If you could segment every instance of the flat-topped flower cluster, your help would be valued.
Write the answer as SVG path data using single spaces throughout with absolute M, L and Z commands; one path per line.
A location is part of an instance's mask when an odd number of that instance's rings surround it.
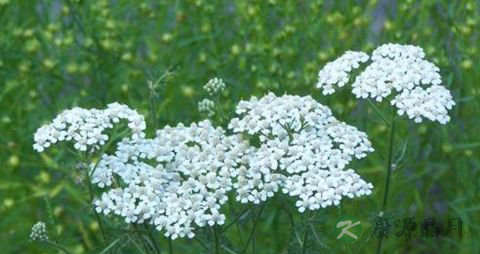
M 319 71 L 319 78 L 317 87 L 322 89 L 325 95 L 335 93 L 334 85 L 341 87 L 345 86 L 350 79 L 349 75 L 351 71 L 360 67 L 360 63 L 369 62 L 365 69 L 356 77 L 352 84 L 352 93 L 358 98 L 370 98 L 379 102 L 393 94 L 390 103 L 396 107 L 400 116 L 405 114 L 416 122 L 421 122 L 424 118 L 444 124 L 450 120 L 448 113 L 455 104 L 449 90 L 441 85 L 441 78 L 438 67 L 426 60 L 424 50 L 418 46 L 394 44 L 384 44 L 375 49 L 370 56 L 362 52 L 347 51 L 344 55 L 331 62 L 327 63 L 323 69 Z
M 259 203 L 266 200 L 280 190 L 297 199 L 297 208 L 301 212 L 339 204 L 340 200 L 346 196 L 351 198 L 370 194 L 373 186 L 362 179 L 351 169 L 346 167 L 353 158 L 361 159 L 373 150 L 366 134 L 334 118 L 329 109 L 308 96 L 304 97 L 287 95 L 278 97 L 271 93 L 262 98 L 240 102 L 236 110 L 238 117 L 231 120 L 228 128 L 234 133 L 229 136 L 223 128 L 215 127 L 207 120 L 187 126 L 180 124 L 174 127 L 167 126 L 158 130 L 154 138 L 147 138 L 143 131 L 145 127 L 144 118 L 134 110 L 117 103 L 110 104 L 105 110 L 76 108 L 62 112 L 52 123 L 40 128 L 35 135 L 34 149 L 40 151 L 60 141 L 74 141 L 74 147 L 81 151 L 94 152 L 110 138 L 102 131 L 111 127 L 122 119 L 126 119 L 131 132 L 118 143 L 113 153 L 102 154 L 100 159 L 89 167 L 90 181 L 103 191 L 93 204 L 97 213 L 120 216 L 128 223 L 150 223 L 172 240 L 178 237 L 193 237 L 196 227 L 222 225 L 226 219 L 221 209 L 228 199 L 228 192 L 235 191 L 237 201 Z
M 352 198 L 370 195 L 374 186 L 360 177 L 349 165 L 354 159 L 362 159 L 374 150 L 366 134 L 356 128 L 336 119 L 329 108 L 319 103 L 310 96 L 278 95 L 269 93 L 263 97 L 240 101 L 235 110 L 235 116 L 228 124 L 228 130 L 216 127 L 208 120 L 186 126 L 181 123 L 174 127 L 166 126 L 156 131 L 155 137 L 148 138 L 144 132 L 146 125 L 144 117 L 135 110 L 118 103 L 109 104 L 106 109 L 91 109 L 75 108 L 64 111 L 54 118 L 52 122 L 39 128 L 34 135 L 34 149 L 40 152 L 61 141 L 71 142 L 80 155 L 99 156 L 98 161 L 92 162 L 86 172 L 89 185 L 96 185 L 102 192 L 93 202 L 94 212 L 105 215 L 117 215 L 130 224 L 150 224 L 170 238 L 194 237 L 196 227 L 223 225 L 227 219 L 221 208 L 227 201 L 231 192 L 239 203 L 260 204 L 280 192 L 293 198 L 299 212 L 339 205 L 345 197 Z M 344 87 L 350 80 L 349 75 L 363 64 L 368 64 L 352 83 L 352 92 L 359 98 L 370 98 L 380 101 L 394 94 L 389 103 L 397 107 L 398 115 L 405 114 L 419 123 L 424 118 L 442 123 L 449 122 L 448 110 L 455 104 L 449 91 L 442 86 L 438 67 L 424 59 L 425 55 L 421 48 L 407 45 L 387 44 L 376 48 L 370 56 L 362 52 L 349 51 L 334 61 L 329 63 L 320 71 L 317 87 L 322 88 L 324 94 L 334 93 L 337 87 Z M 210 96 L 220 96 L 226 87 L 222 79 L 213 78 L 203 87 Z M 215 113 L 215 102 L 206 98 L 199 103 L 199 110 L 211 118 Z M 31 239 L 48 240 L 45 224 L 39 223 L 32 228 Z M 123 139 L 116 143 L 108 134 L 120 132 Z M 117 126 L 126 126 L 126 130 L 119 132 Z M 111 142 L 115 145 L 113 152 L 109 146 Z
M 228 200 L 227 193 L 233 186 L 233 180 L 237 174 L 237 169 L 243 167 L 243 157 L 250 147 L 237 135 L 227 136 L 221 128 L 214 128 L 208 120 L 186 127 L 180 124 L 175 127 L 166 127 L 157 131 L 155 139 L 125 139 L 118 144 L 118 148 L 114 155 L 104 155 L 97 166 L 92 165 L 93 182 L 102 188 L 109 187 L 95 203 L 97 211 L 107 215 L 111 213 L 124 217 L 127 223 L 142 223 L 146 221 L 156 226 L 157 230 L 165 230 L 165 235 L 174 239 L 178 237 L 194 237 L 193 226 L 222 225 L 225 220 L 225 216 L 220 210 L 221 206 Z
M 313 210 L 332 205 L 338 205 L 343 196 L 351 197 L 371 194 L 372 185 L 364 181 L 352 169 L 344 170 L 353 158 L 361 159 L 373 150 L 366 134 L 353 127 L 339 121 L 334 118 L 329 108 L 322 105 L 309 96 L 304 97 L 287 95 L 279 97 L 271 93 L 260 99 L 254 97 L 248 101 L 241 101 L 236 109 L 238 117 L 231 120 L 229 127 L 234 133 L 241 133 L 252 138 L 259 138 L 258 149 L 247 158 L 249 166 L 239 171 L 238 180 L 235 185 L 238 195 L 236 199 L 243 203 L 250 202 L 259 203 L 272 196 L 280 189 L 285 193 L 298 199 L 296 205 L 301 213 L 307 209 Z
M 142 133 L 146 127 L 144 117 L 127 106 L 119 103 L 113 103 L 108 105 L 106 109 L 101 110 L 97 109 L 85 109 L 77 107 L 63 111 L 54 118 L 52 122 L 39 128 L 34 135 L 34 149 L 39 152 L 43 151 L 51 145 L 61 141 L 73 141 L 75 150 L 84 151 L 88 149 L 92 151 L 97 149 L 108 141 L 108 135 L 104 134 L 105 129 L 112 128 L 114 124 L 124 120 L 128 121 L 128 126 L 131 130 L 135 138 Z

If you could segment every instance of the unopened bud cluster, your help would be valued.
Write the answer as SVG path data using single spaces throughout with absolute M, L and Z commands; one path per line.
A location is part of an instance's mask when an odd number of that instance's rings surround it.
M 220 78 L 215 77 L 215 78 L 210 79 L 203 87 L 206 92 L 211 96 L 216 95 L 221 93 L 225 90 L 226 86 L 224 81 Z
M 45 241 L 49 239 L 48 236 L 46 229 L 46 224 L 43 222 L 37 222 L 37 223 L 33 225 L 31 230 L 30 239 L 34 241 Z

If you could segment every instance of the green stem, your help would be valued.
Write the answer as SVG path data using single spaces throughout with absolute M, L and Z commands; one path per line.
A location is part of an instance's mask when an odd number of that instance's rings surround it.
M 229 253 L 234 254 L 239 254 L 233 250 L 222 244 L 222 246 L 221 247 L 226 251 Z
M 210 250 L 204 242 L 199 239 L 201 238 L 196 237 L 192 238 L 199 243 L 206 251 L 209 251 Z
M 392 121 L 390 131 L 389 146 L 388 153 L 388 157 L 387 174 L 385 180 L 385 189 L 383 202 L 382 207 L 382 212 L 386 209 L 390 184 L 392 168 L 393 156 L 394 136 L 395 128 L 395 124 L 393 119 Z
M 158 127 L 156 105 L 156 97 L 157 97 L 154 91 L 151 91 L 150 96 L 150 108 L 152 117 L 153 125 L 155 129 L 155 131 Z M 150 88 L 153 89 L 155 88 Z
M 392 169 L 393 169 L 392 165 L 393 159 L 393 154 L 395 127 L 395 112 L 393 109 L 393 114 L 392 119 L 390 123 L 390 134 L 388 148 L 388 156 L 387 161 L 388 163 L 386 168 L 387 172 L 385 179 L 385 185 L 383 201 L 382 206 L 381 215 L 382 217 L 385 210 L 387 207 L 387 203 L 390 186 Z M 383 237 L 380 237 L 379 240 L 376 253 L 379 254 L 381 253 Z
M 263 211 L 265 206 L 265 201 L 261 206 L 259 212 L 256 214 L 252 230 L 248 239 L 246 245 L 243 250 L 242 253 L 245 253 L 254 237 L 257 225 L 260 217 Z M 253 249 L 253 253 L 255 253 L 255 249 Z
M 249 209 L 244 209 L 243 211 L 236 216 L 234 220 L 233 220 L 228 224 L 224 227 L 223 228 L 221 232 L 224 232 L 229 228 L 248 212 L 249 212 Z
M 138 239 L 136 239 L 132 237 L 131 238 L 130 237 L 131 241 L 138 251 L 143 254 L 148 254 L 148 251 L 141 248 L 145 248 L 145 246 L 139 246 L 139 244 L 137 242 Z
M 152 115 L 152 119 L 155 130 L 158 128 L 157 108 L 157 104 L 158 98 L 157 89 L 160 85 L 172 72 L 174 68 L 173 67 L 163 73 L 157 80 L 153 81 L 149 81 L 150 97 L 150 110 Z
M 308 228 L 305 228 L 304 233 L 303 243 L 302 246 L 303 244 L 302 249 L 302 254 L 305 254 L 307 249 L 308 231 L 309 232 Z
M 149 245 L 145 238 L 141 235 L 140 236 L 142 243 L 144 250 L 145 248 L 146 253 L 151 253 Z
M 47 240 L 44 242 L 62 251 L 67 254 L 71 254 L 72 253 L 67 250 L 67 249 L 60 245 L 52 241 L 48 240 Z
M 390 126 L 391 124 L 378 108 L 375 104 L 376 103 L 372 102 L 369 98 L 367 100 L 370 105 L 374 110 L 377 113 L 387 126 Z
M 122 136 L 130 130 L 127 128 L 112 137 L 100 150 L 98 157 L 98 159 L 93 168 L 89 173 L 90 176 L 93 176 L 100 162 L 102 157 L 113 142 L 117 140 L 116 139 Z M 115 128 L 114 131 L 115 134 L 117 132 L 117 128 Z
M 239 223 L 235 223 L 235 226 L 237 233 L 238 234 L 241 245 L 245 244 L 244 243 L 244 239 L 242 231 L 240 227 L 240 224 Z
M 304 229 L 304 234 L 302 246 L 302 254 L 305 254 L 307 249 L 307 243 L 309 235 L 309 230 L 308 226 L 313 216 L 312 217 L 313 211 L 311 210 L 309 210 L 308 216 L 306 215 L 303 216 L 307 218 L 305 219 L 304 217 L 304 224 L 305 222 Z
M 92 204 L 92 209 L 93 211 L 98 224 L 101 232 L 102 240 L 105 241 L 106 239 L 106 235 L 103 224 L 100 217 L 95 208 L 93 205 L 94 197 L 93 189 L 91 180 L 90 175 L 88 171 L 85 171 L 86 179 L 89 193 L 90 201 L 91 206 Z
M 156 240 L 153 235 L 150 229 L 149 230 L 147 225 L 147 228 L 149 232 L 148 231 L 148 236 L 151 241 L 155 251 L 157 254 L 161 254 L 161 251 Z
M 169 236 L 168 240 L 169 254 L 173 254 L 173 245 L 172 240 Z
M 143 230 L 136 225 L 138 224 L 132 224 L 133 229 L 134 227 L 134 232 L 141 242 L 144 249 L 146 253 L 151 253 L 148 242 L 146 240 L 143 236 Z
M 342 216 L 342 205 L 341 202 L 338 206 L 337 212 L 337 216 L 340 217 Z
M 219 96 L 218 95 L 214 97 L 214 102 L 217 109 L 217 113 L 218 112 L 220 116 L 221 122 L 222 124 L 226 119 L 227 121 L 227 118 L 224 111 L 223 110 L 223 109 L 220 104 Z
M 220 245 L 219 236 L 217 231 L 217 227 L 215 226 L 213 226 L 212 229 L 214 237 L 214 242 L 215 254 L 220 254 Z

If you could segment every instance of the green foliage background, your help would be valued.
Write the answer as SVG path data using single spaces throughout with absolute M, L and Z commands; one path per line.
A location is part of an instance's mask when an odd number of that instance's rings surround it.
M 53 249 L 27 241 L 31 225 L 39 220 L 48 222 L 51 238 L 63 244 L 75 253 L 97 253 L 99 249 L 98 227 L 88 206 L 84 186 L 76 183 L 75 172 L 63 151 L 56 148 L 40 155 L 32 150 L 33 131 L 64 109 L 76 106 L 101 108 L 112 101 L 119 101 L 137 109 L 149 118 L 150 91 L 146 81 L 155 79 L 168 70 L 173 71 L 158 93 L 159 126 L 188 123 L 202 119 L 196 103 L 207 95 L 201 88 L 211 77 L 218 76 L 226 81 L 229 91 L 221 98 L 222 106 L 230 115 L 240 99 L 269 92 L 311 95 L 320 102 L 331 107 L 338 118 L 367 132 L 377 151 L 354 165 L 358 172 L 376 187 L 371 197 L 343 201 L 341 209 L 329 208 L 315 214 L 314 225 L 317 233 L 308 239 L 308 253 L 373 253 L 378 240 L 371 236 L 382 198 L 386 152 L 387 128 L 365 101 L 357 101 L 347 90 L 325 98 L 315 87 L 318 71 L 324 64 L 350 49 L 370 51 L 378 45 L 388 42 L 415 44 L 424 48 L 427 56 L 440 67 L 444 83 L 452 92 L 457 104 L 451 113 L 452 119 L 445 127 L 435 123 L 414 124 L 404 118 L 397 134 L 396 155 L 406 152 L 394 171 L 387 215 L 400 218 L 415 217 L 418 228 L 425 218 L 435 217 L 439 226 L 445 231 L 448 219 L 461 217 L 464 223 L 462 240 L 455 231 L 440 239 L 420 238 L 420 228 L 416 230 L 416 238 L 396 237 L 392 231 L 384 243 L 384 253 L 480 253 L 479 146 L 479 101 L 480 61 L 479 42 L 480 2 L 475 0 L 337 1 L 279 1 L 217 1 L 195 0 L 180 1 L 74 0 L 0 0 L 0 178 L 0 253 L 52 253 Z M 302 227 L 303 216 L 294 211 L 294 203 L 282 196 L 268 202 L 259 224 L 255 244 L 257 253 L 300 253 L 299 244 L 303 238 Z M 363 236 L 357 241 L 347 245 L 334 239 L 332 225 L 340 214 L 350 214 L 362 220 Z M 233 248 L 242 244 L 241 232 L 248 233 L 252 226 L 248 216 L 241 220 L 239 231 L 229 230 L 223 241 Z M 175 253 L 204 253 L 202 247 L 196 241 L 180 240 L 173 242 Z M 161 234 L 157 234 L 164 249 L 168 243 Z M 388 112 L 388 105 L 381 105 L 382 110 Z

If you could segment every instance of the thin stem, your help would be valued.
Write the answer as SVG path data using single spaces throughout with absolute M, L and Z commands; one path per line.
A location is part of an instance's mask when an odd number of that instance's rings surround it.
M 309 221 L 312 217 L 312 210 L 310 210 L 308 216 L 304 215 L 307 218 L 304 223 L 305 223 L 304 230 L 304 236 L 302 246 L 302 254 L 305 254 L 307 249 L 307 244 L 309 233 L 308 226 L 310 222 Z
M 156 102 L 156 98 L 157 96 L 155 91 L 153 90 L 156 88 L 152 87 L 151 86 L 150 101 L 150 109 L 152 117 L 153 124 L 155 129 L 157 129 L 158 128 L 157 123 L 157 119 Z
M 94 197 L 93 189 L 91 179 L 88 171 L 85 171 L 86 179 L 89 193 L 90 201 L 91 205 L 92 203 L 92 209 L 93 211 L 98 224 L 101 232 L 102 240 L 105 241 L 106 239 L 106 235 L 104 227 L 100 217 L 95 208 L 93 205 Z
M 304 234 L 303 242 L 302 246 L 303 244 L 302 249 L 302 254 L 305 254 L 307 249 L 307 245 L 308 235 L 309 230 L 306 228 L 305 227 Z
M 209 249 L 206 244 L 197 237 L 192 238 L 199 243 L 206 251 L 209 251 Z
M 173 245 L 172 240 L 169 236 L 168 241 L 169 254 L 173 254 Z
M 337 216 L 340 217 L 342 216 L 342 205 L 341 202 L 338 206 L 337 212 Z
M 228 252 L 232 254 L 236 254 L 238 253 L 233 250 L 222 244 L 222 246 L 221 247 Z
M 220 252 L 220 244 L 219 237 L 217 232 L 217 228 L 218 227 L 214 226 L 213 225 L 212 230 L 214 237 L 214 242 L 215 254 L 219 254 Z
M 62 251 L 67 254 L 71 254 L 72 253 L 67 250 L 67 249 L 60 245 L 52 241 L 48 240 L 47 240 L 44 242 Z
M 151 253 L 149 245 L 145 238 L 140 234 L 139 237 L 140 238 L 144 249 L 145 249 L 146 253 Z
M 214 102 L 221 119 L 221 122 L 225 121 L 227 118 L 224 111 L 223 110 L 223 109 L 220 104 L 219 96 L 218 95 L 214 97 Z
M 263 202 L 258 213 L 256 214 L 252 230 L 248 239 L 246 245 L 243 250 L 242 253 L 245 253 L 248 248 L 250 244 L 250 243 L 254 237 L 257 225 L 260 217 L 264 209 L 265 205 Z M 253 248 L 253 253 L 255 253 L 255 251 Z
M 239 236 L 240 242 L 243 246 L 244 242 L 244 239 L 242 231 L 240 227 L 240 224 L 239 223 L 235 223 L 235 227 L 237 231 L 238 236 Z
M 388 157 L 387 174 L 385 180 L 385 189 L 383 202 L 382 207 L 382 212 L 386 209 L 390 184 L 393 158 L 394 135 L 395 131 L 395 122 L 393 118 L 391 123 L 390 130 L 390 136 L 389 140 Z
M 102 157 L 106 151 L 115 140 L 116 142 L 116 139 L 122 136 L 130 130 L 127 128 L 115 135 L 101 148 L 98 156 L 99 158 L 95 164 L 92 170 L 89 172 L 90 176 L 93 176 L 100 162 Z M 115 127 L 114 132 L 114 134 L 117 130 Z
M 224 227 L 223 228 L 221 232 L 224 232 L 229 228 L 235 223 L 248 212 L 249 212 L 249 208 L 245 209 L 240 213 L 236 216 L 236 218 Z
M 141 248 L 143 247 L 138 245 L 140 244 L 137 243 L 137 239 L 135 239 L 129 236 L 129 237 L 131 240 L 131 241 L 133 244 L 137 249 L 137 250 L 143 254 L 147 254 L 148 252 L 147 250 L 147 252 Z M 144 245 L 143 248 L 145 248 Z
M 137 224 L 132 224 L 132 227 L 136 230 L 134 231 L 141 242 L 144 249 L 146 253 L 151 253 L 148 242 L 146 240 L 143 236 L 143 234 L 141 230 L 138 230 L 138 228 Z
M 314 240 L 317 242 L 318 246 L 324 247 L 324 245 L 322 241 L 320 239 L 313 224 L 310 223 L 309 226 L 310 229 L 313 234 Z
M 381 213 L 382 217 L 385 210 L 387 207 L 387 203 L 390 186 L 392 169 L 393 155 L 394 140 L 395 128 L 395 112 L 393 109 L 393 114 L 392 119 L 390 123 L 390 134 L 388 148 L 388 154 L 387 163 L 388 163 L 386 168 L 387 172 L 385 179 L 385 185 L 384 194 Z M 379 254 L 381 253 L 383 237 L 380 237 L 379 240 L 376 253 Z
M 367 100 L 370 105 L 374 110 L 377 113 L 387 126 L 390 126 L 391 124 L 378 108 L 375 104 L 376 103 L 372 102 L 368 97 Z
M 151 231 L 149 229 L 148 236 L 150 239 L 154 248 L 156 253 L 159 254 L 161 254 L 161 251 L 156 240 L 153 235 Z
M 153 124 L 155 129 L 158 129 L 157 106 L 158 98 L 157 89 L 160 85 L 172 72 L 174 68 L 175 67 L 172 67 L 161 75 L 157 80 L 153 81 L 148 81 L 148 85 L 150 90 L 150 109 L 152 117 Z

